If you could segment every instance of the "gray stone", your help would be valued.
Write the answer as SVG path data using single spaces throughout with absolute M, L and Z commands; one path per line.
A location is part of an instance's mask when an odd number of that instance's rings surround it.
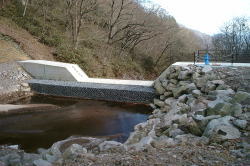
M 164 103 L 172 108 L 174 104 L 175 101 L 177 101 L 173 98 L 167 98 L 164 102 Z
M 152 109 L 156 109 L 157 107 L 152 103 L 149 104 L 149 105 Z
M 202 95 L 201 91 L 196 89 L 192 91 L 192 95 L 197 98 Z
M 155 88 L 157 93 L 160 94 L 164 94 L 165 90 L 162 86 L 160 81 L 158 80 L 157 79 L 154 83 L 154 88 Z
M 219 85 L 218 86 L 216 89 L 217 90 L 225 90 L 230 89 L 230 86 L 223 84 Z
M 175 84 L 175 85 L 179 82 L 175 79 L 170 79 L 170 83 Z
M 202 115 L 205 114 L 205 109 L 207 108 L 206 104 L 203 104 L 205 103 L 198 101 L 200 100 L 194 99 L 196 100 L 192 100 L 192 102 L 190 101 L 189 105 L 191 109 L 191 111 L 195 113 L 196 115 L 199 111 L 199 115 L 201 112 Z
M 205 87 L 202 87 L 202 89 L 204 92 L 208 92 L 212 91 L 216 89 L 216 85 L 211 81 L 209 81 L 207 82 Z
M 36 160 L 33 162 L 33 164 L 35 166 L 52 166 L 52 164 L 47 161 L 40 159 Z
M 212 120 L 209 122 L 203 134 L 203 136 L 205 136 L 209 138 L 212 142 L 219 142 L 227 140 L 240 138 L 241 134 L 237 128 L 235 128 L 230 122 L 235 119 L 234 118 L 230 116 L 225 116 L 225 117 Z
M 16 159 L 18 158 L 14 159 L 9 159 L 8 163 L 9 163 L 10 166 L 22 166 L 21 159 Z
M 163 88 L 167 89 L 167 86 L 169 82 L 168 80 L 166 80 L 162 81 L 162 84 L 161 84 Z
M 200 78 L 196 78 L 194 81 L 197 87 L 200 88 L 204 87 L 206 85 L 207 81 L 207 80 L 202 77 L 198 77 Z
M 38 148 L 37 151 L 39 154 L 43 154 L 48 152 L 48 149 L 40 148 Z
M 191 71 L 185 70 L 186 71 L 181 71 L 179 74 L 178 79 L 181 80 L 185 80 L 190 79 L 192 74 Z
M 224 96 L 228 96 L 236 94 L 235 93 L 232 89 L 229 89 L 225 90 L 217 90 L 210 92 L 209 91 L 209 95 L 213 95 L 216 96 L 224 98 L 222 97 Z
M 76 144 L 72 144 L 71 146 L 67 148 L 63 154 L 63 158 L 67 159 L 76 157 L 76 156 L 87 153 L 87 149 L 84 148 L 80 145 Z
M 154 99 L 154 104 L 160 107 L 162 107 L 166 104 L 164 102 L 158 99 Z
M 105 141 L 103 142 L 98 146 L 101 152 L 102 151 L 125 151 L 126 149 L 126 147 L 121 143 L 114 141 Z
M 7 166 L 4 162 L 0 161 L 0 166 Z
M 160 95 L 160 100 L 163 100 L 163 102 L 166 98 L 166 96 L 162 95 Z
M 202 76 L 197 72 L 193 72 L 192 77 L 193 82 L 195 80 L 196 80 Z
M 211 81 L 212 83 L 218 86 L 219 85 L 224 85 L 226 83 L 222 80 L 215 80 Z
M 166 90 L 171 91 L 175 88 L 176 88 L 176 85 L 171 83 L 170 82 L 166 88 Z
M 206 66 L 202 68 L 202 73 L 205 74 L 211 72 L 213 70 L 211 66 L 206 65 Z
M 0 161 L 2 161 L 7 164 L 11 166 L 21 166 L 21 156 L 15 152 L 11 153 L 10 153 L 6 155 L 0 157 Z
M 9 147 L 9 148 L 17 150 L 18 148 L 19 150 L 19 145 L 11 145 L 7 147 Z
M 173 95 L 174 94 L 170 91 L 168 91 L 164 93 L 164 96 L 169 97 Z
M 235 119 L 234 121 L 233 119 L 233 124 L 237 127 L 241 129 L 245 129 L 247 126 L 247 122 L 248 121 L 244 120 Z
M 197 124 L 193 119 L 194 118 L 188 117 L 190 118 L 183 119 L 179 124 L 179 128 L 183 130 L 184 132 L 194 134 L 192 135 L 201 136 L 202 134 L 202 132 L 200 128 Z
M 188 95 L 185 94 L 183 95 L 178 98 L 178 102 L 182 103 L 186 103 L 188 99 Z
M 33 163 L 34 160 L 37 160 L 42 158 L 41 155 L 37 154 L 28 153 L 24 153 L 22 158 L 23 162 L 24 163 L 28 163 L 26 164 Z
M 178 129 L 170 130 L 168 135 L 171 137 L 175 138 L 177 135 L 180 135 L 184 134 L 184 130 L 183 132 L 182 130 L 177 128 Z
M 216 104 L 213 108 L 210 108 L 206 110 L 206 114 L 209 116 L 210 115 L 223 115 L 221 116 L 229 115 L 233 115 L 233 110 L 234 112 L 233 106 L 232 104 L 225 102 L 221 103 Z
M 233 104 L 233 105 L 231 109 L 233 110 L 233 115 L 236 117 L 240 117 L 242 114 L 242 105 L 238 103 L 237 103 Z
M 172 89 L 173 94 L 176 99 L 178 97 L 185 93 L 191 92 L 191 91 L 196 89 L 196 87 L 194 83 L 189 84 L 183 85 L 182 86 Z
M 191 84 L 186 85 L 188 89 L 188 93 L 191 93 L 192 91 L 197 89 L 196 85 L 193 83 L 189 83 Z
M 190 82 L 192 81 L 186 81 L 188 80 L 184 81 L 180 81 L 178 82 L 178 86 L 185 86 L 192 83 Z
M 240 103 L 246 101 L 244 100 L 250 99 L 250 94 L 246 92 L 240 91 L 238 91 L 233 98 L 233 101 L 236 102 Z
M 203 115 L 196 115 L 194 116 L 193 117 L 193 118 L 196 122 L 202 131 L 204 131 L 207 125 L 211 120 L 221 118 L 221 115 L 213 115 L 204 117 Z
M 182 114 L 185 113 L 190 112 L 191 109 L 189 105 L 182 103 L 177 103 L 177 106 L 180 107 L 179 109 L 181 114 L 182 112 Z
M 46 153 L 46 155 L 45 153 L 43 158 L 49 162 L 51 163 L 55 162 L 58 158 L 57 157 Z

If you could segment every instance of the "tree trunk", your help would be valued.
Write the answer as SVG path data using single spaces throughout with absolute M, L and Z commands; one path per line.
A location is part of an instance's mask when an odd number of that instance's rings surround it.
M 23 18 L 26 14 L 26 13 L 28 2 L 30 0 L 26 0 L 25 3 L 25 5 L 23 13 Z

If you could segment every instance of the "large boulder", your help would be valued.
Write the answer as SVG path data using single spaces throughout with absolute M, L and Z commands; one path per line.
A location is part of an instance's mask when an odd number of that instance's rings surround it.
M 155 88 L 157 93 L 160 94 L 164 94 L 165 90 L 163 86 L 162 88 L 161 82 L 158 80 L 157 79 L 154 83 L 154 88 Z
M 240 103 L 246 101 L 248 99 L 250 99 L 250 94 L 246 92 L 240 91 L 239 91 L 234 95 L 233 100 L 233 102 L 237 102 Z
M 209 138 L 211 142 L 219 142 L 232 139 L 236 139 L 240 137 L 241 135 L 241 134 L 238 129 L 234 127 L 231 123 L 235 118 L 234 118 L 230 116 L 226 116 L 224 117 L 212 120 L 209 122 L 203 134 L 203 136 L 205 136 Z
M 191 84 L 185 84 L 176 88 L 172 89 L 173 95 L 176 99 L 177 98 L 183 94 L 187 93 L 191 93 L 192 91 L 196 89 L 196 87 L 194 83 L 189 83 Z
M 206 111 L 206 115 L 220 115 L 224 116 L 227 115 L 240 116 L 242 112 L 242 106 L 238 103 L 233 104 L 226 102 L 225 102 L 222 100 L 217 100 L 214 102 L 218 102 L 214 105 L 210 105 L 212 104 L 210 102 L 208 109 Z

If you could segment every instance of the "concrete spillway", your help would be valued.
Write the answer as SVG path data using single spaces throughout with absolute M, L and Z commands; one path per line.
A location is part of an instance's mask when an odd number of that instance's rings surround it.
M 23 61 L 19 62 L 23 67 L 34 79 L 29 81 L 29 85 L 33 91 L 39 94 L 43 94 L 56 96 L 71 97 L 91 99 L 103 100 L 123 102 L 146 103 L 151 103 L 155 95 L 155 91 L 153 87 L 153 81 L 128 80 L 110 79 L 89 78 L 84 71 L 82 71 L 78 65 L 65 63 L 55 62 L 40 60 L 31 60 L 27 61 Z
M 92 99 L 112 101 L 122 102 L 145 103 L 150 103 L 155 96 L 154 88 L 150 87 L 143 86 L 137 85 L 130 85 L 108 84 L 98 83 L 78 82 L 64 81 L 42 80 L 30 80 L 29 83 L 33 91 L 37 93 L 42 94 L 57 96 L 72 97 L 88 99 Z

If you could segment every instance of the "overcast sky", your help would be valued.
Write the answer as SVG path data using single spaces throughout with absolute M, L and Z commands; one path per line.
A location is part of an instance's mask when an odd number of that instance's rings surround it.
M 225 22 L 236 16 L 246 16 L 250 18 L 250 0 L 151 0 L 154 2 L 158 3 L 169 12 L 169 14 L 173 15 L 177 21 L 179 23 L 187 27 L 209 34 L 214 34 L 219 31 L 220 26 Z

